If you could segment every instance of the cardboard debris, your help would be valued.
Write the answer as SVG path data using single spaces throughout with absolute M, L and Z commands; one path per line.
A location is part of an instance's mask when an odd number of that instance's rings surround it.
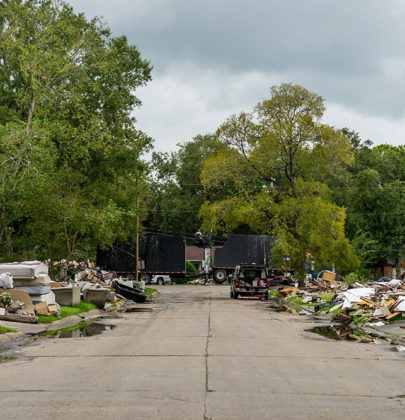
M 6 291 L 11 297 L 13 301 L 21 301 L 24 305 L 24 309 L 30 314 L 34 315 L 34 306 L 31 299 L 30 295 L 25 291 L 12 289 L 10 289 Z
M 300 290 L 299 288 L 293 287 L 286 287 L 288 288 L 284 288 L 280 290 L 279 289 L 279 293 L 284 296 L 290 295 L 290 294 L 299 292 Z
M 57 306 L 55 305 L 49 305 L 45 302 L 42 302 L 35 305 L 34 306 L 35 312 L 40 315 L 45 315 L 47 316 L 52 315 L 57 312 Z

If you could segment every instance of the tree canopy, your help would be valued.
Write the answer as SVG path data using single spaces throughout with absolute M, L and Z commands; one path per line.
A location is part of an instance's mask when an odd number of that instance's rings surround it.
M 209 198 L 205 193 L 200 178 L 203 162 L 208 158 L 215 155 L 224 146 L 220 142 L 214 139 L 212 135 L 197 135 L 191 141 L 178 145 L 178 152 L 166 153 L 154 153 L 151 165 L 154 176 L 151 185 L 149 204 L 149 214 L 144 225 L 146 231 L 157 233 L 181 235 L 191 238 L 200 227 L 201 222 L 198 216 L 199 209 L 205 200 Z
M 77 251 L 96 243 L 107 246 L 118 236 L 125 237 L 133 231 L 137 195 L 144 184 L 146 166 L 140 156 L 151 147 L 151 138 L 136 129 L 132 110 L 141 103 L 134 93 L 137 88 L 150 80 L 151 67 L 148 61 L 142 59 L 136 46 L 129 44 L 125 36 L 113 37 L 108 27 L 98 19 L 87 20 L 83 14 L 76 14 L 66 2 L 59 0 L 6 0 L 0 4 L 0 141 L 1 178 L 5 186 L 0 197 L 0 245 L 5 256 L 18 255 L 58 258 L 74 256 Z
M 200 212 L 207 230 L 231 232 L 244 223 L 256 232 L 274 234 L 277 238 L 273 254 L 274 258 L 280 262 L 283 257 L 290 257 L 293 266 L 301 278 L 307 250 L 311 253 L 317 262 L 330 266 L 334 263 L 340 270 L 347 270 L 357 266 L 358 262 L 344 233 L 345 210 L 332 202 L 331 193 L 325 182 L 328 178 L 341 176 L 342 168 L 354 161 L 349 139 L 341 132 L 321 122 L 325 106 L 322 98 L 300 86 L 291 84 L 282 84 L 271 89 L 271 98 L 258 104 L 251 113 L 244 113 L 230 117 L 217 131 L 216 138 L 227 147 L 215 156 L 206 160 L 202 173 L 202 182 L 208 192 L 222 188 L 226 190 L 226 198 L 212 202 L 206 201 Z

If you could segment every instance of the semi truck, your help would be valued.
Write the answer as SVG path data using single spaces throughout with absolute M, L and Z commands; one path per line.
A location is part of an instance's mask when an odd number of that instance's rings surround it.
M 186 273 L 185 242 L 181 236 L 157 235 L 148 235 L 140 237 L 139 246 L 139 267 L 142 279 L 148 284 L 152 279 L 166 282 L 164 277 L 159 279 L 159 275 L 169 275 L 173 277 L 184 277 Z M 222 247 L 214 247 L 212 261 L 212 274 L 216 283 L 223 283 L 239 264 L 259 264 L 270 265 L 270 251 L 274 240 L 274 236 L 264 235 L 231 234 L 226 240 Z M 106 250 L 99 249 L 97 253 L 97 265 L 107 269 L 116 271 L 119 275 L 133 276 L 135 272 L 135 244 L 132 239 L 124 243 L 117 244 Z
M 185 242 L 182 237 L 178 236 L 160 235 L 147 235 L 139 238 L 139 268 L 142 280 L 149 284 L 152 279 L 159 284 L 167 283 L 167 276 L 176 277 L 184 277 L 186 273 L 185 246 Z M 106 269 L 116 271 L 118 275 L 124 275 L 132 278 L 135 274 L 135 240 L 130 240 L 124 243 L 119 243 L 114 245 L 110 248 L 105 250 L 98 249 L 97 254 L 97 265 Z
M 274 236 L 264 235 L 253 235 L 231 234 L 225 242 L 223 247 L 215 249 L 213 256 L 213 262 L 212 267 L 214 280 L 218 283 L 222 283 L 229 278 L 227 277 L 234 272 L 236 266 L 243 264 L 255 264 L 268 266 L 270 263 L 270 253 L 274 240 Z

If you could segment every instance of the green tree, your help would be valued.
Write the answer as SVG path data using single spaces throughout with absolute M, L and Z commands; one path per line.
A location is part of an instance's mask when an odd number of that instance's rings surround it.
M 368 267 L 379 260 L 386 258 L 390 258 L 398 260 L 405 254 L 405 230 L 404 226 L 405 216 L 404 208 L 405 204 L 405 148 L 400 146 L 381 145 L 373 148 L 364 148 L 357 152 L 355 164 L 351 169 L 348 185 L 340 195 L 340 201 L 348 210 L 348 216 L 346 230 L 349 237 L 357 242 L 356 249 L 360 249 L 359 244 L 362 238 L 366 241 L 363 245 L 373 257 L 369 262 Z M 363 236 L 357 237 L 357 231 L 363 232 Z
M 225 187 L 227 194 L 226 199 L 211 202 L 206 201 L 200 212 L 206 229 L 217 231 L 236 231 L 241 224 L 246 224 L 259 233 L 275 234 L 277 238 L 273 256 L 278 263 L 288 254 L 300 279 L 302 280 L 306 249 L 310 251 L 318 262 L 331 265 L 335 263 L 338 269 L 346 270 L 357 266 L 358 262 L 344 234 L 345 210 L 332 203 L 330 191 L 325 183 L 328 178 L 339 176 L 343 166 L 351 163 L 353 158 L 349 139 L 339 131 L 320 122 L 325 108 L 322 98 L 300 86 L 289 84 L 282 84 L 271 89 L 271 98 L 258 104 L 252 113 L 244 113 L 232 117 L 217 130 L 217 137 L 227 148 L 216 156 L 206 160 L 202 173 L 202 182 L 209 192 Z
M 151 147 L 151 139 L 135 128 L 135 121 L 131 113 L 140 102 L 133 92 L 150 79 L 150 63 L 142 59 L 137 48 L 129 44 L 125 36 L 113 37 L 108 27 L 97 18 L 88 21 L 83 14 L 76 14 L 66 2 L 59 0 L 7 0 L 0 3 L 0 109 L 4 111 L 1 122 L 8 126 L 0 140 L 24 137 L 44 152 L 30 156 L 30 167 L 41 167 L 41 174 L 37 171 L 38 178 L 30 183 L 33 187 L 22 202 L 21 196 L 7 193 L 1 205 L 7 201 L 9 206 L 18 199 L 19 212 L 4 225 L 6 230 L 12 225 L 15 244 L 19 244 L 20 250 L 33 256 L 72 257 L 81 249 L 94 248 L 97 243 L 104 246 L 111 244 L 116 236 L 124 237 L 134 231 L 136 211 L 136 198 L 145 185 L 146 166 L 140 156 Z M 44 158 L 48 159 L 48 168 L 39 165 Z M 5 150 L 2 159 L 7 160 L 9 151 Z M 26 179 L 20 169 L 21 179 Z
M 153 194 L 150 200 L 150 209 L 149 216 L 145 223 L 145 229 L 153 232 L 171 234 L 180 234 L 192 238 L 194 234 L 200 227 L 201 222 L 198 216 L 199 209 L 207 198 L 200 179 L 203 162 L 209 157 L 214 155 L 224 146 L 210 135 L 197 135 L 191 141 L 178 145 L 178 150 L 170 154 L 164 154 L 154 153 L 152 164 L 154 175 L 152 186 Z

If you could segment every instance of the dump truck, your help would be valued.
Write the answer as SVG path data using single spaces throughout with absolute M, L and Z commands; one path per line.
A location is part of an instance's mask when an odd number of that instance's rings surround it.
M 159 284 L 165 283 L 166 275 L 173 277 L 184 277 L 186 273 L 185 242 L 182 237 L 178 236 L 160 235 L 147 235 L 139 238 L 139 268 L 142 280 L 149 284 L 152 278 Z M 135 274 L 135 240 L 130 240 L 126 242 L 117 244 L 106 250 L 97 249 L 97 265 L 106 269 L 116 271 L 118 275 L 124 275 L 132 278 Z
M 274 236 L 264 235 L 254 235 L 232 234 L 227 238 L 222 248 L 215 248 L 213 256 L 213 262 L 212 266 L 213 276 L 216 283 L 223 283 L 234 271 L 236 266 L 243 264 L 260 264 L 268 266 L 270 262 L 270 251 L 274 240 Z

